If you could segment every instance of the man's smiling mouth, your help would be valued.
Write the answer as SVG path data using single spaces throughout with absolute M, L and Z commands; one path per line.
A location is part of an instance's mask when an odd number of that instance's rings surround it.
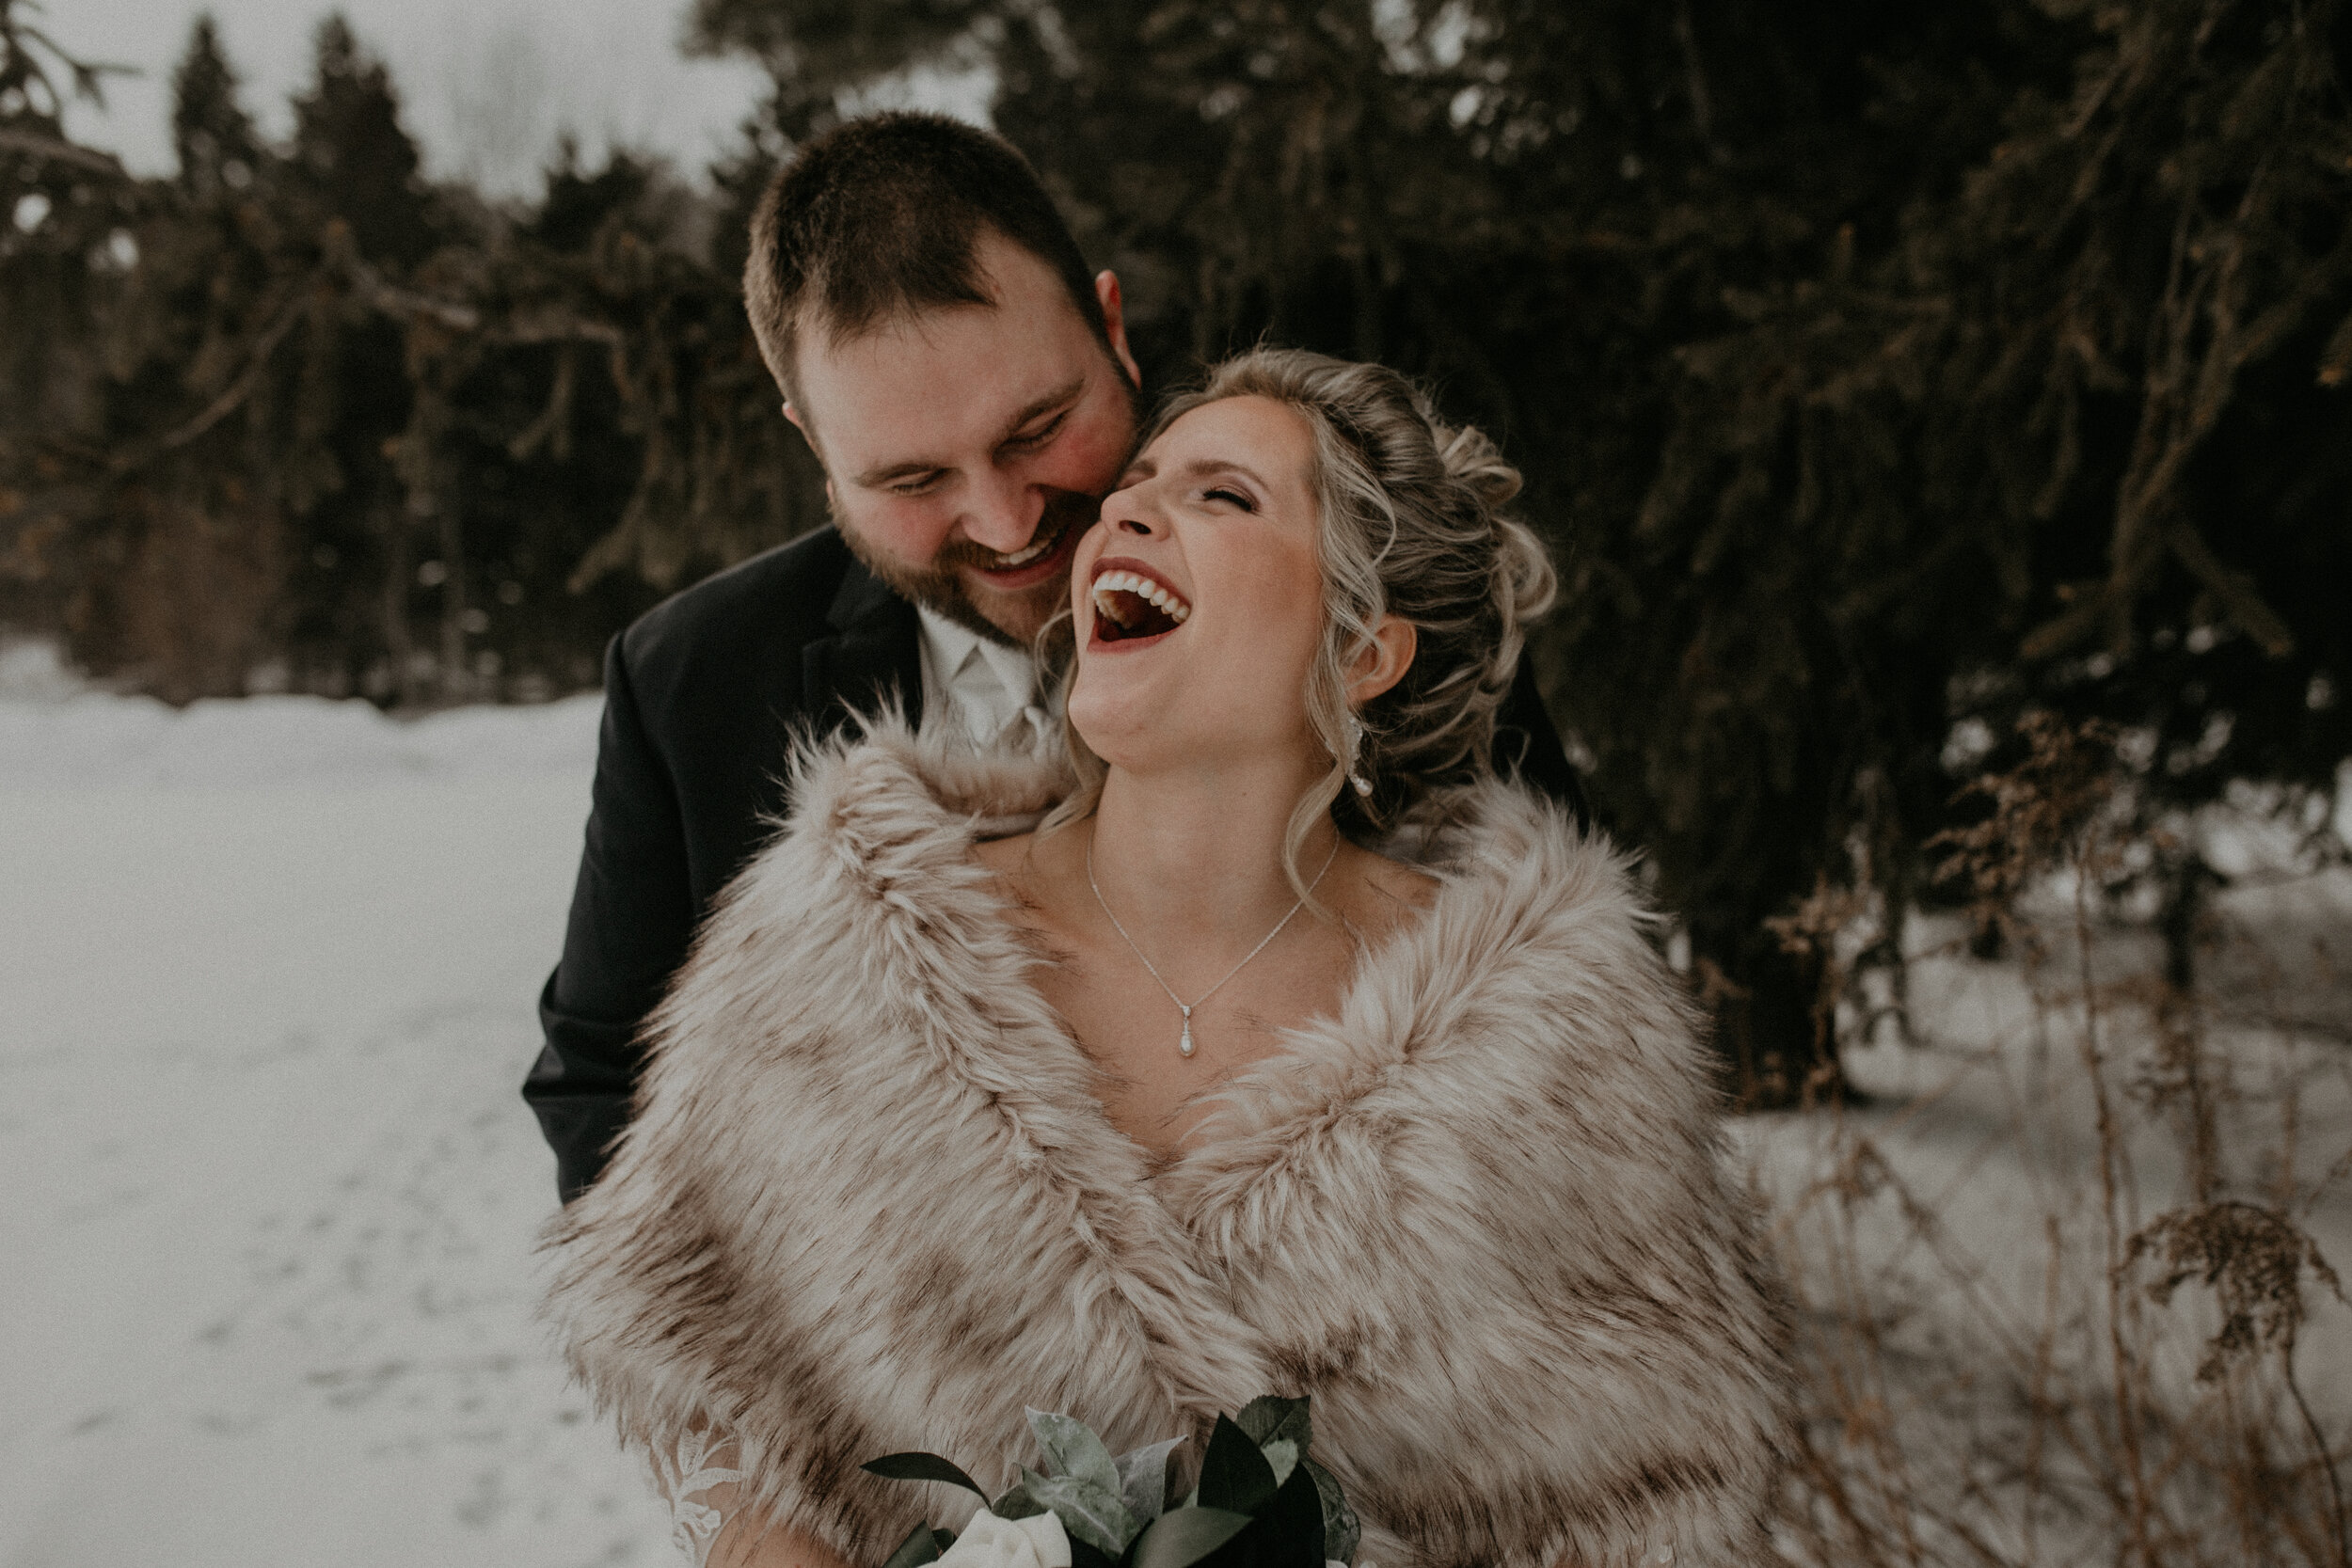
M 1190 617 L 1191 605 L 1164 582 L 1132 570 L 1116 568 L 1097 574 L 1090 588 L 1095 618 L 1094 636 L 1102 641 L 1112 642 L 1160 636 L 1175 629 Z
M 1013 572 L 1032 564 L 1056 549 L 1071 531 L 1071 521 L 1065 517 L 1058 527 L 1053 526 L 1050 520 L 1041 528 L 1028 546 L 1009 554 L 993 556 L 978 563 L 978 569 L 987 573 Z

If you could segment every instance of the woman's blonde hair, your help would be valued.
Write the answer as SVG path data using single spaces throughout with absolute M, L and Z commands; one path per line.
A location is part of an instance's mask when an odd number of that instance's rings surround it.
M 1248 395 L 1276 400 L 1301 414 L 1312 433 L 1324 634 L 1308 681 L 1307 717 L 1333 764 L 1299 800 L 1286 830 L 1283 861 L 1292 885 L 1307 895 L 1298 854 L 1319 816 L 1329 812 L 1343 833 L 1359 840 L 1403 826 L 1440 826 L 1465 790 L 1491 777 L 1496 714 L 1515 677 L 1527 625 L 1552 602 L 1556 576 L 1535 534 L 1502 510 L 1520 489 L 1520 475 L 1478 429 L 1447 425 L 1422 389 L 1391 369 L 1301 351 L 1261 348 L 1213 367 L 1200 388 L 1168 401 L 1143 434 L 1145 446 L 1184 415 L 1213 402 Z M 1385 614 L 1395 614 L 1416 627 L 1418 648 L 1405 676 L 1349 719 L 1346 671 Z M 1041 824 L 1047 832 L 1084 819 L 1095 811 L 1106 768 L 1065 718 L 1065 736 L 1079 786 Z M 1063 677 L 1064 713 L 1077 664 L 1072 658 Z M 1352 772 L 1372 784 L 1367 797 L 1348 785 Z

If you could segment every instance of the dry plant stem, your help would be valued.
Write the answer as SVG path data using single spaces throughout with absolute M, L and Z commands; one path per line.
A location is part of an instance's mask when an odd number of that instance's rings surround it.
M 2049 1393 L 2060 1306 L 2064 1253 L 2058 1216 L 2045 1209 L 2043 1219 L 2049 1252 L 2045 1281 L 2043 1320 L 2037 1342 L 2029 1395 L 2030 1420 L 2026 1461 L 2026 1489 L 2022 1518 L 2022 1535 L 2026 1562 L 2031 1564 L 2038 1560 L 2038 1515 L 2042 1499 L 2045 1444 L 2052 1413 Z
M 2283 1382 L 2301 1418 L 2330 1497 L 2330 1524 L 2338 1568 L 2352 1568 L 2352 1530 L 2348 1530 L 2341 1481 L 2332 1453 L 2320 1424 L 2310 1408 L 2294 1370 L 2295 1337 L 2289 1333 L 2278 1347 Z
M 1917 1568 L 1925 1561 L 1911 1510 L 1904 1505 L 1915 1493 L 1904 1471 L 1900 1448 L 1894 1438 L 1891 1395 L 1867 1284 L 1856 1269 L 1863 1253 L 1854 1226 L 1853 1197 L 1859 1183 L 1851 1180 L 1842 1186 L 1839 1204 L 1840 1242 L 1837 1251 L 1839 1291 L 1847 1320 L 1857 1326 L 1864 1354 L 1860 1358 L 1870 1381 L 1867 1393 L 1847 1408 L 1863 1415 L 1862 1430 L 1879 1462 L 1874 1470 L 1880 1495 L 1876 1500 L 1883 1517 L 1890 1514 L 1900 1524 L 1902 1560 Z M 1833 1111 L 1833 1134 L 1842 1140 L 1848 1136 L 1842 1105 Z M 1857 1157 L 1866 1152 L 1877 1158 L 1865 1140 L 1857 1145 Z
M 2094 1101 L 2102 1195 L 2106 1314 L 2119 1441 L 2130 1491 L 2129 1529 L 2132 1547 L 2143 1568 L 2159 1568 L 2151 1523 L 2153 1513 L 2133 1395 L 2137 1371 L 2124 1336 L 2129 1305 L 2123 1284 L 2124 1228 L 2119 1190 L 2122 1137 L 2107 1087 L 2100 1038 L 2102 1023 L 2091 953 L 2092 933 L 2089 896 L 2094 868 L 2088 842 L 2074 854 L 2074 913 L 2078 981 L 2085 1018 L 2079 1042 Z

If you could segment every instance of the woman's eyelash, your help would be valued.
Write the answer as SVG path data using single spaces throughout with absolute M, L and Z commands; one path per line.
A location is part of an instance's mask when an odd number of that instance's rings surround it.
M 1249 498 L 1237 490 L 1226 487 L 1216 487 L 1203 492 L 1203 499 L 1223 499 L 1246 511 L 1254 511 L 1254 505 Z

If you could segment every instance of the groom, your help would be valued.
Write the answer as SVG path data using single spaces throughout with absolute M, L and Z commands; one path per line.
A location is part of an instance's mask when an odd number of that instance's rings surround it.
M 635 1038 L 715 896 L 789 806 L 782 781 L 791 736 L 830 731 L 896 695 L 918 725 L 953 724 L 978 743 L 1049 744 L 1028 643 L 1067 599 L 1069 557 L 1128 459 L 1138 425 L 1140 375 L 1126 344 L 1119 283 L 1111 272 L 1091 275 L 1029 165 L 995 135 L 933 115 L 894 114 L 851 121 L 810 143 L 767 190 L 753 220 L 745 300 L 765 360 L 826 474 L 834 525 L 719 574 L 660 604 L 610 643 L 593 805 L 563 953 L 540 997 L 545 1045 L 523 1088 L 557 1157 L 559 1192 L 567 1203 L 595 1180 L 627 1118 L 641 1055 Z M 1499 748 L 1527 780 L 1582 809 L 1577 782 L 1523 667 L 1503 714 Z

